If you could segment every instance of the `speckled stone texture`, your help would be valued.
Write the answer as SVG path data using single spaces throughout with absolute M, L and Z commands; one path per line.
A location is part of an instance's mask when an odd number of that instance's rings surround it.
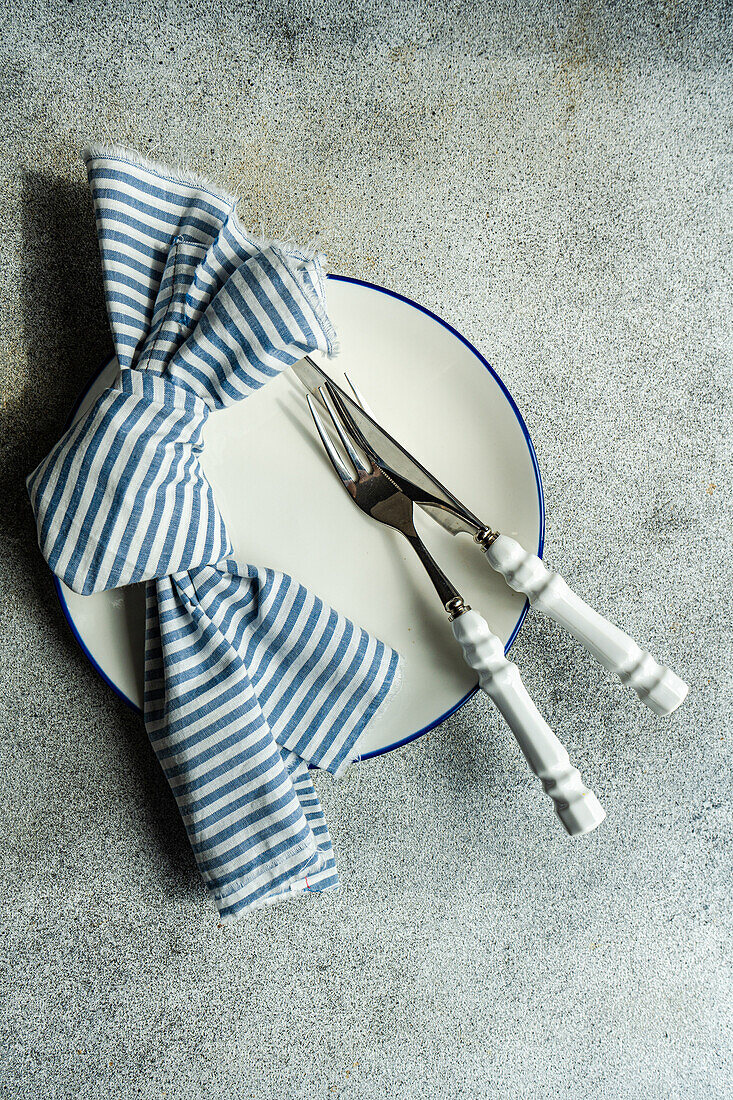
M 51 1098 L 453 1098 L 692 1099 L 731 1096 L 730 839 L 731 588 L 730 515 L 731 8 L 714 0 L 647 3 L 258 3 L 22 1 L 7 6 L 2 39 L 2 516 L 1 520 L 4 978 L 0 1010 L 3 1096 Z M 102 136 L 202 172 L 242 195 L 242 220 L 276 234 L 319 235 L 333 270 L 378 282 L 425 303 L 463 331 L 496 365 L 523 410 L 537 447 L 547 495 L 547 556 L 587 598 L 691 682 L 689 702 L 669 720 L 656 719 L 553 624 L 530 615 L 513 650 L 529 688 L 610 813 L 604 827 L 572 844 L 555 825 L 507 730 L 487 703 L 478 699 L 417 744 L 318 784 L 339 856 L 342 891 L 262 911 L 223 931 L 199 881 L 176 810 L 139 722 L 103 685 L 74 645 L 36 546 L 22 480 L 57 437 L 74 397 L 110 349 L 94 230 L 79 147 Z

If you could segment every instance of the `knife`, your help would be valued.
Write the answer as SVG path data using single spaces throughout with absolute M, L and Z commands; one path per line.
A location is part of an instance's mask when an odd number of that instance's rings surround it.
M 380 425 L 364 407 L 335 382 L 307 355 L 292 368 L 302 385 L 320 402 L 319 386 L 327 386 L 371 461 L 383 469 L 416 504 L 452 534 L 470 533 L 494 569 L 514 591 L 524 594 L 532 607 L 547 615 L 574 636 L 606 669 L 617 674 L 655 714 L 668 715 L 681 705 L 688 693 L 688 685 L 670 669 L 657 663 L 649 652 L 637 645 L 630 637 L 577 596 L 558 573 L 548 569 L 537 555 L 528 552 L 513 538 L 499 533 L 476 516 Z

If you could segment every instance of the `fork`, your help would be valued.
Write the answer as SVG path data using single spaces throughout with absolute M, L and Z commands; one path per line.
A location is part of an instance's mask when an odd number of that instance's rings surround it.
M 319 414 L 310 393 L 306 398 L 318 433 L 330 462 L 346 490 L 359 508 L 372 518 L 402 534 L 420 559 L 450 619 L 454 636 L 461 646 L 465 660 L 478 674 L 480 687 L 495 704 L 509 726 L 532 771 L 541 781 L 545 791 L 554 803 L 556 813 L 569 835 L 580 835 L 590 832 L 604 820 L 605 812 L 594 793 L 586 788 L 578 770 L 572 766 L 566 750 L 540 714 L 523 684 L 517 666 L 506 658 L 501 640 L 493 634 L 483 617 L 468 605 L 434 559 L 417 533 L 413 519 L 413 502 L 383 470 L 362 453 L 336 408 L 329 384 L 319 388 L 318 393 L 343 450 L 339 450 Z

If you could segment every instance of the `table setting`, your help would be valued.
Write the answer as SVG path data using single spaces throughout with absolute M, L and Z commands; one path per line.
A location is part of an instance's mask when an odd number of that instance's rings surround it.
M 0 38 L 5 139 L 0 194 L 0 454 L 4 473 L 0 565 L 2 980 L 0 1080 L 4 1097 L 70 1100 L 312 1100 L 519 1100 L 707 1100 L 733 1092 L 730 1033 L 732 630 L 730 555 L 731 384 L 730 133 L 732 10 L 729 3 L 502 5 L 439 3 L 140 4 L 18 0 Z
M 590 789 L 528 692 L 508 652 L 527 614 L 544 613 L 567 631 L 660 718 L 684 703 L 688 685 L 589 605 L 543 562 L 544 501 L 538 463 L 526 424 L 500 375 L 461 334 L 423 306 L 385 288 L 348 278 L 326 279 L 325 258 L 312 247 L 250 234 L 237 218 L 237 199 L 198 175 L 171 169 L 119 146 L 92 146 L 84 150 L 115 355 L 82 395 L 62 437 L 26 480 L 41 552 L 52 571 L 65 615 L 89 659 L 128 704 L 141 708 L 148 737 L 176 800 L 200 873 L 224 924 L 294 895 L 334 890 L 339 885 L 336 857 L 312 774 L 317 768 L 335 777 L 436 727 L 480 687 L 498 708 L 568 835 L 580 837 L 603 825 L 602 774 Z

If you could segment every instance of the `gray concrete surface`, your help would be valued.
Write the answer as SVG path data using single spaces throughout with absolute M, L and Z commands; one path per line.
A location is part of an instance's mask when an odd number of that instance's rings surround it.
M 0 1069 L 6 1097 L 348 1098 L 721 1098 L 731 1095 L 730 842 L 731 617 L 730 512 L 731 8 L 715 1 L 639 3 L 250 3 L 24 0 L 7 6 L 2 39 L 2 544 L 3 922 Z M 304 238 L 319 233 L 333 270 L 376 281 L 421 301 L 464 331 L 493 361 L 517 397 L 537 444 L 547 494 L 547 554 L 589 598 L 690 680 L 690 701 L 669 721 L 655 719 L 561 632 L 531 616 L 514 649 L 528 684 L 610 811 L 605 828 L 572 845 L 555 828 L 507 732 L 479 700 L 420 742 L 360 768 L 341 783 L 318 780 L 344 878 L 341 893 L 259 912 L 229 931 L 219 929 L 142 727 L 87 666 L 61 617 L 34 535 L 21 481 L 58 435 L 73 397 L 109 349 L 93 227 L 78 149 L 100 135 L 199 170 L 241 194 L 243 220 Z

